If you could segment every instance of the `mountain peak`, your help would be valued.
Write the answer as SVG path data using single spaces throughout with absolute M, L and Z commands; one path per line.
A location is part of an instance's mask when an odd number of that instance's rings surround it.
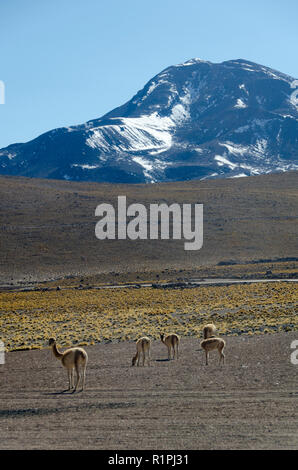
M 264 66 L 242 59 L 231 60 L 216 64 L 197 58 L 193 58 L 175 66 L 170 66 L 151 79 L 130 101 L 99 118 L 82 125 L 52 130 L 25 144 L 16 144 L 0 150 L 0 173 L 5 174 L 78 180 L 135 183 L 230 177 L 237 177 L 298 169 L 297 151 L 298 119 L 297 99 L 293 97 L 295 80 L 287 75 Z
M 191 59 L 186 61 L 175 66 L 178 66 L 176 67 L 182 66 L 186 66 L 193 65 L 201 63 L 206 63 L 210 64 L 210 62 L 208 61 L 206 61 L 200 58 L 193 58 Z

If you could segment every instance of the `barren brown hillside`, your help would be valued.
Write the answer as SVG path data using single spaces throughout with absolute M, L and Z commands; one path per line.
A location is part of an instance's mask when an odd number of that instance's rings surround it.
M 282 258 L 297 255 L 298 224 L 297 220 L 298 172 L 242 178 L 143 185 L 118 185 L 7 177 L 0 177 L 0 206 L 1 212 L 0 241 L 1 245 L 0 264 L 1 282 L 11 282 L 49 279 L 61 276 L 123 271 L 127 274 L 132 271 L 161 270 L 168 268 L 193 268 L 206 265 L 215 265 L 220 261 L 234 260 L 239 261 Z M 95 225 L 98 219 L 94 214 L 97 205 L 104 202 L 116 205 L 117 195 L 126 195 L 128 204 L 138 202 L 147 205 L 153 203 L 204 203 L 204 244 L 202 250 L 186 252 L 183 247 L 184 240 L 136 240 L 111 240 L 99 241 L 94 234 Z

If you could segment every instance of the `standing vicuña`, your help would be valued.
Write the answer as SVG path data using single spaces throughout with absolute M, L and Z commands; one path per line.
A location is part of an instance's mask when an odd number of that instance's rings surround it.
M 225 346 L 225 342 L 223 339 L 215 337 L 211 337 L 213 338 L 208 338 L 204 340 L 200 343 L 201 347 L 204 349 L 206 357 L 206 365 L 208 365 L 208 362 L 209 352 L 217 349 L 220 356 L 219 362 L 220 364 L 222 359 L 224 364 L 224 362 L 225 354 L 224 356 L 223 350 Z
M 173 358 L 177 357 L 178 359 L 178 348 L 180 339 L 178 335 L 176 334 L 170 334 L 166 336 L 164 334 L 160 334 L 161 341 L 167 346 L 168 350 L 168 360 L 172 359 L 171 358 L 171 351 L 173 348 Z
M 88 359 L 88 355 L 84 349 L 79 347 L 75 347 L 68 349 L 63 352 L 59 351 L 54 338 L 49 338 L 49 344 L 52 348 L 53 353 L 55 357 L 61 360 L 63 366 L 67 369 L 68 375 L 69 386 L 69 390 L 73 388 L 75 392 L 77 388 L 79 383 L 80 378 L 82 378 L 82 390 L 84 389 L 85 381 L 86 368 Z M 77 378 L 75 388 L 74 385 L 74 369 L 76 370 L 76 374 Z M 82 373 L 80 372 L 82 368 Z
M 135 355 L 132 360 L 132 365 L 133 367 L 137 361 L 137 366 L 139 366 L 140 358 L 141 354 L 143 357 L 143 367 L 145 363 L 146 351 L 147 353 L 148 361 L 148 365 L 150 365 L 150 354 L 151 340 L 147 337 L 142 337 L 136 341 L 136 348 L 137 350 Z
M 205 325 L 203 329 L 203 338 L 206 339 L 215 336 L 216 330 L 216 328 L 214 324 L 210 323 L 210 324 Z

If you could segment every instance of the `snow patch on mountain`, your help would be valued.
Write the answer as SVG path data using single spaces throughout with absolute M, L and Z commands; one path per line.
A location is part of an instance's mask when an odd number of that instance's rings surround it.
M 234 105 L 234 108 L 247 108 L 247 104 L 245 104 L 243 100 L 239 98 L 238 97 L 236 105 Z
M 132 160 L 140 165 L 144 168 L 143 172 L 144 176 L 152 182 L 156 181 L 150 173 L 153 169 L 153 163 L 148 160 L 144 158 L 135 156 L 137 157 L 132 157 Z
M 172 109 L 171 118 L 173 122 L 177 123 L 181 123 L 190 117 L 189 113 L 186 107 L 184 106 L 180 103 L 177 103 Z
M 262 130 L 269 121 L 270 123 L 270 120 L 266 119 L 257 119 L 257 118 L 250 121 L 249 124 L 242 126 L 234 130 L 236 131 L 233 132 L 238 133 L 242 133 L 251 130 L 254 132 L 255 132 L 258 127 L 262 128 Z
M 217 165 L 220 166 L 227 165 L 231 170 L 235 169 L 238 165 L 233 163 L 226 158 L 222 156 L 218 155 L 217 155 L 213 158 L 217 161 Z
M 247 177 L 248 175 L 244 173 L 240 173 L 229 177 L 230 178 L 234 178 Z
M 138 164 L 143 168 L 143 172 L 144 176 L 148 182 L 154 182 L 158 181 L 158 177 L 163 170 L 167 167 L 171 165 L 171 163 L 167 162 L 165 162 L 159 159 L 149 160 L 143 157 L 139 156 L 134 156 L 131 160 Z
M 296 88 L 291 94 L 289 100 L 292 105 L 298 110 L 298 80 L 294 80 L 291 84 L 291 88 Z
M 87 169 L 87 170 L 91 170 L 99 168 L 99 165 L 82 164 L 72 164 L 71 167 L 74 168 L 80 168 L 84 170 Z
M 202 63 L 206 63 L 208 64 L 209 62 L 199 58 L 195 58 L 191 59 L 182 63 L 176 65 L 176 67 L 186 66 L 190 66 Z
M 242 84 L 239 85 L 239 89 L 243 90 L 248 96 L 249 94 L 249 93 L 245 86 L 246 85 L 242 83 Z
M 172 141 L 172 136 L 169 131 L 174 125 L 173 119 L 166 117 L 160 117 L 156 112 L 148 116 L 142 116 L 138 118 L 121 118 L 121 124 L 111 125 L 105 125 L 88 130 L 90 134 L 85 143 L 92 148 L 97 148 L 104 152 L 119 151 L 135 151 L 160 150 L 164 151 L 171 147 Z
M 224 143 L 220 143 L 218 144 L 226 148 L 230 154 L 238 155 L 242 155 L 242 156 L 249 151 L 249 147 L 238 144 L 233 143 L 233 142 L 228 141 Z

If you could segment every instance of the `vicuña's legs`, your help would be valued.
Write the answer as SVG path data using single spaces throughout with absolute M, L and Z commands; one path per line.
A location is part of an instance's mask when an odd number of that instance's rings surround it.
M 220 351 L 219 349 L 220 359 L 220 364 L 222 359 L 224 365 L 225 360 L 225 356 L 223 352 L 223 347 Z
M 73 368 L 69 368 L 68 371 L 68 377 L 69 385 L 69 389 L 70 391 L 73 387 Z
M 206 365 L 208 365 L 208 355 L 209 355 L 208 351 L 205 351 L 206 359 Z
M 79 364 L 77 363 L 75 364 L 76 376 L 77 376 L 76 379 L 75 391 L 76 391 L 80 380 L 80 371 Z
M 87 364 L 86 363 L 83 369 L 83 379 L 82 390 L 84 389 L 85 383 L 86 372 L 86 368 Z

